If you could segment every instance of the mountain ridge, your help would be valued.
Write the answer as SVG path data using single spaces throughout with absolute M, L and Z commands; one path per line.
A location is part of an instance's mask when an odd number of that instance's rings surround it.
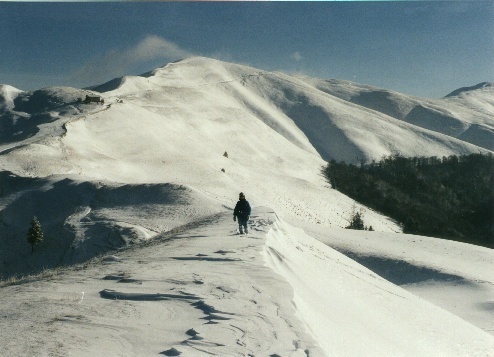
M 229 85 L 239 94 L 240 86 L 234 86 L 234 82 L 238 81 L 245 87 L 251 86 L 248 93 L 243 89 L 243 95 L 256 94 L 254 107 L 248 100 L 242 100 L 256 116 L 256 110 L 261 110 L 266 115 L 259 115 L 269 126 L 280 120 L 272 120 L 273 105 L 276 109 L 283 106 L 281 115 L 293 120 L 290 116 L 298 117 L 298 122 L 305 122 L 295 112 L 301 111 L 296 102 L 298 96 L 309 108 L 300 108 L 305 112 L 313 110 L 315 117 L 320 117 L 334 129 L 341 131 L 342 121 L 334 118 L 349 115 L 333 111 L 327 106 L 337 98 L 358 106 L 349 108 L 356 111 L 350 117 L 369 117 L 371 121 L 378 119 L 389 123 L 389 117 L 411 124 L 406 130 L 417 131 L 416 126 L 439 134 L 437 141 L 445 141 L 444 135 L 466 142 L 459 153 L 464 154 L 476 150 L 472 148 L 467 149 L 465 145 L 472 144 L 490 151 L 494 150 L 494 144 L 490 144 L 490 138 L 494 143 L 494 103 L 483 97 L 479 101 L 475 99 L 475 92 L 492 88 L 487 82 L 456 90 L 463 94 L 468 89 L 469 96 L 449 96 L 438 100 L 418 98 L 376 87 L 338 80 L 325 80 L 307 77 L 295 77 L 280 73 L 263 71 L 251 67 L 228 63 L 203 57 L 193 57 L 171 63 L 138 76 L 131 76 L 116 78 L 106 83 L 88 88 L 86 93 L 99 92 L 104 95 L 123 96 L 144 92 L 175 91 L 206 85 Z M 368 160 L 399 152 L 406 156 L 414 155 L 427 156 L 426 152 L 414 152 L 409 149 L 400 149 L 398 143 L 392 144 L 390 150 L 383 148 L 388 145 L 389 137 L 383 138 L 376 126 L 367 126 L 361 119 L 354 122 L 354 127 L 361 126 L 374 134 L 373 141 L 382 143 L 378 153 L 368 154 L 370 148 L 357 142 L 359 133 L 350 134 L 344 129 L 344 135 L 353 154 L 339 157 L 334 154 L 334 148 L 326 148 L 320 143 L 322 139 L 317 137 L 321 132 L 305 134 L 313 137 L 315 143 L 326 160 L 333 159 L 353 162 L 364 159 Z M 55 87 L 31 92 L 18 92 L 27 102 L 34 102 L 37 96 L 45 95 L 45 101 L 52 100 L 48 91 L 61 90 Z M 3 116 L 19 117 L 27 109 L 19 104 L 4 109 Z M 318 91 L 330 95 L 322 100 L 326 105 L 314 104 L 307 98 L 319 97 Z M 402 124 L 396 123 L 392 126 L 397 136 Z M 79 91 L 78 96 L 84 96 L 84 90 L 67 89 L 67 93 Z M 430 136 L 420 130 L 416 134 L 418 143 L 423 135 Z M 443 147 L 441 155 L 447 155 L 453 153 L 448 149 Z M 262 110 L 258 105 L 263 99 L 266 103 Z M 288 93 L 282 93 L 275 87 L 287 89 Z M 263 85 L 269 86 L 269 91 L 263 91 Z M 300 91 L 302 83 L 309 86 Z M 365 109 L 371 109 L 375 113 L 369 114 Z M 290 130 L 277 128 L 288 133 Z M 267 81 L 260 80 L 263 76 Z M 453 146 L 459 147 L 457 142 Z M 317 90 L 312 92 L 311 87 Z
M 455 90 L 445 96 L 445 97 L 449 97 L 458 96 L 465 93 L 475 91 L 481 89 L 486 89 L 494 86 L 494 83 L 490 82 L 482 82 L 473 86 L 463 87 Z

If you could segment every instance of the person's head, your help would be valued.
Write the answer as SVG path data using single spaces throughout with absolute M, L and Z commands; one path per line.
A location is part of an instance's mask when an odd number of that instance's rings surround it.
M 239 198 L 240 200 L 245 199 L 245 196 L 243 192 L 242 191 L 239 195 Z

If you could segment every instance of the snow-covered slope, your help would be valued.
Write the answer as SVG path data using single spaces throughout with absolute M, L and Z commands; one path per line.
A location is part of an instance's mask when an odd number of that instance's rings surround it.
M 426 99 L 414 97 L 376 87 L 368 86 L 340 80 L 324 80 L 306 77 L 301 77 L 304 81 L 325 92 L 347 101 L 372 109 L 417 126 L 450 136 L 492 151 L 494 147 L 494 85 L 490 83 L 482 83 L 476 86 L 461 88 L 452 92 L 442 99 Z
M 221 204 L 192 188 L 167 183 L 157 184 L 120 184 L 102 181 L 84 181 L 66 178 L 38 179 L 16 177 L 6 172 L 1 172 L 0 177 L 2 184 L 0 190 L 1 198 L 0 203 L 1 219 L 0 232 L 2 248 L 0 251 L 2 275 L 6 277 L 35 272 L 43 269 L 83 262 L 102 253 L 143 242 L 161 232 L 171 230 L 201 218 L 224 210 Z M 34 214 L 42 223 L 46 242 L 33 254 L 26 247 L 26 240 L 18 237 L 23 236 Z
M 316 151 L 325 160 L 333 159 L 354 162 L 361 160 L 379 159 L 384 155 L 399 153 L 406 156 L 419 155 L 449 155 L 483 151 L 477 147 L 457 138 L 468 137 L 475 144 L 492 149 L 489 142 L 493 119 L 492 108 L 488 103 L 488 93 L 478 99 L 475 95 L 466 96 L 463 91 L 462 98 L 452 97 L 440 101 L 422 100 L 397 93 L 340 81 L 328 81 L 306 78 L 300 79 L 282 74 L 262 71 L 252 68 L 209 59 L 196 57 L 168 65 L 141 76 L 127 77 L 117 79 L 92 89 L 105 92 L 108 104 L 117 99 L 168 118 L 174 117 L 190 121 L 199 116 L 205 119 L 224 120 L 217 117 L 252 125 L 264 124 L 298 147 L 310 152 Z M 51 120 L 60 113 L 60 93 L 64 93 L 66 110 L 75 110 L 74 99 L 84 94 L 71 89 L 54 88 L 34 92 L 19 99 L 14 113 L 27 113 L 31 117 L 35 114 L 39 117 L 42 104 L 45 121 Z M 480 90 L 487 91 L 491 86 L 486 86 Z M 135 113 L 134 118 L 142 115 Z
M 429 355 L 446 356 L 491 356 L 494 349 L 494 337 L 473 324 L 393 284 L 277 217 L 271 210 L 256 206 L 248 236 L 237 236 L 232 229 L 230 212 L 212 216 L 183 230 L 159 235 L 152 242 L 97 259 L 69 270 L 47 273 L 42 278 L 0 289 L 0 342 L 5 355 L 134 356 L 138 355 L 195 356 L 215 355 L 224 356 L 415 356 Z M 443 256 L 443 261 L 435 264 L 443 268 L 456 264 L 453 257 Z M 362 232 L 355 232 L 355 239 L 366 239 Z M 462 247 L 461 253 L 469 253 L 468 247 Z
M 150 93 L 172 91 L 169 95 L 178 94 L 174 87 L 184 87 L 184 82 L 192 83 L 188 89 L 195 86 L 207 87 L 231 102 L 232 115 L 236 117 L 238 109 L 245 111 L 275 130 L 300 147 L 307 149 L 297 136 L 296 131 L 300 131 L 325 160 L 333 159 L 354 162 L 361 160 L 379 159 L 384 155 L 399 153 L 406 156 L 447 155 L 462 153 L 478 152 L 478 148 L 447 135 L 452 134 L 446 130 L 435 130 L 437 126 L 432 119 L 430 125 L 420 125 L 418 120 L 410 120 L 411 125 L 399 120 L 407 116 L 412 109 L 429 101 L 416 99 L 397 93 L 387 91 L 355 89 L 349 82 L 338 82 L 337 86 L 342 91 L 349 89 L 354 91 L 353 100 L 357 105 L 353 105 L 320 84 L 331 82 L 314 79 L 299 79 L 279 73 L 266 72 L 244 66 L 234 65 L 203 58 L 195 58 L 172 64 L 148 73 L 144 76 L 123 78 L 96 88 L 101 90 L 114 89 L 107 93 L 126 96 L 147 91 L 149 100 L 157 99 Z
M 305 82 L 324 92 L 342 99 L 388 115 L 394 118 L 401 119 L 405 118 L 408 113 L 416 106 L 428 100 L 410 96 L 389 90 L 372 86 L 355 83 L 350 81 L 333 79 L 321 79 L 303 76 L 298 77 Z
M 397 282 L 387 282 L 326 245 L 355 255 L 360 252 L 334 243 L 347 233 L 357 245 L 369 236 L 340 229 L 348 224 L 354 201 L 329 187 L 319 171 L 328 159 L 355 161 L 392 154 L 437 156 L 489 151 L 456 138 L 405 121 L 412 109 L 437 103 L 386 91 L 375 98 L 391 98 L 379 107 L 354 102 L 344 95 L 350 88 L 357 95 L 362 89 L 345 84 L 334 94 L 314 81 L 199 57 L 166 65 L 141 76 L 124 77 L 87 90 L 57 87 L 26 93 L 2 86 L 0 157 L 0 273 L 5 278 L 84 261 L 123 248 L 135 247 L 61 273 L 54 281 L 48 273 L 34 282 L 0 288 L 1 301 L 15 294 L 18 298 L 1 305 L 0 326 L 10 326 L 14 317 L 18 323 L 0 341 L 10 354 L 129 355 L 215 353 L 221 355 L 363 355 L 409 355 L 421 354 L 460 355 L 488 355 L 494 344 L 490 329 L 476 307 L 468 307 L 469 314 L 460 314 L 450 302 L 432 297 L 434 289 L 422 286 L 409 290 L 433 302 L 435 306 L 403 290 Z M 453 113 L 480 111 L 489 116 L 489 93 L 477 94 L 478 89 L 462 91 L 443 100 L 443 106 Z M 250 237 L 233 237 L 235 226 L 230 214 L 241 190 L 254 208 Z M 489 270 L 489 258 L 474 272 L 469 272 L 468 281 L 486 281 L 479 293 L 470 288 L 468 297 L 492 315 L 489 285 L 494 281 L 480 272 Z M 364 220 L 376 230 L 376 238 L 389 236 L 404 237 L 395 222 L 365 207 Z M 32 251 L 25 238 L 31 217 L 37 215 L 45 232 L 45 240 Z M 101 91 L 105 104 L 82 104 L 80 98 Z M 394 257 L 400 246 L 382 243 L 379 256 Z M 28 333 L 32 320 L 45 323 L 35 338 Z M 455 262 L 447 258 L 436 269 L 445 270 Z M 365 335 L 365 344 L 353 343 L 357 335 Z M 427 237 L 413 255 L 427 248 Z M 437 256 L 419 262 L 426 268 Z M 38 344 L 39 336 L 45 336 L 48 344 Z M 408 341 L 399 340 L 400 334 L 412 336 Z M 492 251 L 484 248 L 481 253 L 490 258 Z M 467 254 L 469 246 L 456 247 Z M 488 119 L 475 125 L 490 125 Z M 386 318 L 380 321 L 374 311 Z
M 231 207 L 240 190 L 245 192 L 253 204 L 269 206 L 290 220 L 307 221 L 328 226 L 345 226 L 354 201 L 328 187 L 319 170 L 325 163 L 302 130 L 287 116 L 261 95 L 258 71 L 251 68 L 200 58 L 195 58 L 158 69 L 142 77 L 128 77 L 115 81 L 118 88 L 104 94 L 106 104 L 75 104 L 77 91 L 67 90 L 67 108 L 78 108 L 79 114 L 61 115 L 60 119 L 46 123 L 52 130 L 44 130 L 26 140 L 9 144 L 0 159 L 1 168 L 21 177 L 42 177 L 48 179 L 4 192 L 4 222 L 0 230 L 21 251 L 22 244 L 14 238 L 23 235 L 29 220 L 34 215 L 40 216 L 58 249 L 54 250 L 47 246 L 37 256 L 24 251 L 21 260 L 3 250 L 4 275 L 33 271 L 58 264 L 69 264 L 143 237 L 142 231 L 154 232 L 166 229 L 164 223 L 156 230 L 156 217 L 160 211 L 144 216 L 137 224 L 135 219 L 117 219 L 106 211 L 93 219 L 100 205 L 92 200 L 101 187 L 118 187 L 124 185 L 134 185 L 136 194 L 142 191 L 141 186 L 167 184 L 185 187 L 198 196 L 197 201 L 212 200 L 206 207 Z M 370 210 L 366 219 L 376 230 L 399 231 L 399 227 L 388 219 Z M 210 211 L 193 205 L 196 215 L 186 215 L 168 227 L 173 228 L 199 218 Z M 55 98 L 60 98 L 59 89 L 46 89 L 42 93 L 50 93 L 50 102 L 60 113 L 65 107 Z M 51 218 L 53 211 L 46 208 L 56 196 L 62 209 L 56 219 Z M 135 210 L 135 206 L 114 202 L 109 204 L 127 211 Z M 6 186 L 18 180 L 8 174 L 3 177 Z M 103 233 L 105 242 L 93 244 L 92 236 L 100 237 Z M 156 202 L 143 200 L 138 207 L 151 206 Z M 67 252 L 77 247 L 86 247 L 73 255 Z M 44 111 L 44 105 L 38 104 L 34 110 Z M 29 200 L 31 196 L 40 198 L 35 201 Z M 161 206 L 169 202 L 163 198 Z
M 239 191 L 246 191 L 254 203 L 271 207 L 278 213 L 290 219 L 340 227 L 346 226 L 353 201 L 333 190 L 329 190 L 319 171 L 327 158 L 354 162 L 363 159 L 378 159 L 383 155 L 400 152 L 405 155 L 445 155 L 478 152 L 480 148 L 450 137 L 423 129 L 328 94 L 299 79 L 279 73 L 271 73 L 244 66 L 203 58 L 192 58 L 164 66 L 142 76 L 124 77 L 92 89 L 104 91 L 105 105 L 80 103 L 80 99 L 89 91 L 58 87 L 18 94 L 9 115 L 24 113 L 27 123 L 38 122 L 26 140 L 18 140 L 7 130 L 8 143 L 1 148 L 0 164 L 2 168 L 22 177 L 50 177 L 54 181 L 67 177 L 73 181 L 88 181 L 92 187 L 167 183 L 184 186 L 228 207 Z M 24 231 L 27 217 L 45 209 L 17 203 L 21 198 L 16 190 L 8 200 L 14 208 L 5 207 L 4 211 L 21 218 L 2 227 L 5 236 L 12 237 Z M 63 249 L 45 262 L 44 266 L 51 266 L 56 262 L 71 263 L 66 250 L 74 246 L 75 237 L 101 231 L 81 228 L 71 235 L 52 232 Z M 70 202 L 65 214 L 47 228 L 73 226 L 71 222 L 89 207 L 88 199 Z M 124 244 L 130 236 L 142 237 L 141 229 L 114 222 L 117 228 L 112 243 L 101 244 L 101 251 L 106 251 L 108 246 Z M 369 225 L 381 231 L 400 231 L 398 225 L 370 210 L 366 218 Z M 25 271 L 40 267 L 40 262 L 34 264 L 26 251 Z M 44 198 L 49 190 L 40 185 L 33 190 Z M 153 231 L 154 222 L 150 220 L 139 225 L 144 229 Z M 89 249 L 80 257 L 89 257 L 97 253 L 99 249 Z M 90 189 L 83 197 L 94 195 Z
M 493 339 L 485 333 L 480 333 L 473 325 L 480 327 L 492 334 L 493 320 L 492 303 L 494 275 L 478 269 L 493 260 L 494 252 L 487 248 L 453 245 L 449 249 L 427 238 L 414 245 L 411 238 L 400 245 L 400 236 L 384 234 L 385 239 L 379 234 L 333 229 L 320 230 L 314 225 L 311 230 L 306 224 L 305 230 L 315 234 L 319 241 L 306 233 L 281 221 L 268 233 L 267 252 L 269 264 L 290 283 L 294 291 L 294 306 L 300 317 L 307 325 L 328 356 L 415 356 L 432 355 L 443 356 L 491 355 Z M 429 277 L 421 281 L 429 284 L 425 291 L 421 291 L 416 287 L 406 286 L 402 289 L 359 265 L 354 261 L 329 248 L 324 243 L 341 248 L 346 244 L 348 252 L 355 251 L 368 253 L 373 248 L 380 251 L 375 255 L 383 264 L 388 263 L 388 269 L 398 269 L 400 261 L 413 260 L 417 268 L 402 269 L 401 276 L 412 280 L 418 269 L 429 272 Z M 444 296 L 445 279 L 437 279 L 441 272 L 445 277 L 448 271 L 457 271 L 463 286 L 449 289 L 449 301 L 441 301 L 440 292 Z M 469 321 L 472 325 L 440 308 L 445 306 Z M 465 256 L 465 261 L 454 268 L 458 255 Z M 400 260 L 391 261 L 393 254 L 400 255 Z M 382 268 L 373 270 L 384 276 Z M 436 267 L 435 271 L 429 268 L 432 263 Z M 474 265 L 463 270 L 470 262 Z M 434 301 L 437 305 L 433 305 L 425 300 Z M 462 308 L 452 307 L 459 303 Z M 431 242 L 434 249 L 428 248 Z M 424 259 L 427 250 L 429 257 Z M 430 273 L 439 272 L 436 276 Z
M 24 92 L 10 86 L 0 85 L 0 153 L 13 147 L 25 145 L 39 140 L 43 137 L 63 134 L 62 127 L 67 120 L 82 116 L 85 112 L 94 112 L 94 108 L 83 105 L 82 101 L 87 94 L 94 94 L 90 91 L 66 87 L 56 87 L 46 88 L 30 92 Z

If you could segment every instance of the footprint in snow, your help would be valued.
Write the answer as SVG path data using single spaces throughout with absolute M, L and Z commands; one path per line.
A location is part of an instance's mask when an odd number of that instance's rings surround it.
M 230 253 L 235 253 L 235 251 L 228 251 L 220 250 L 213 253 L 218 254 L 224 255 Z
M 159 353 L 166 356 L 177 356 L 181 355 L 181 352 L 174 348 L 169 348 L 171 349 L 161 352 Z

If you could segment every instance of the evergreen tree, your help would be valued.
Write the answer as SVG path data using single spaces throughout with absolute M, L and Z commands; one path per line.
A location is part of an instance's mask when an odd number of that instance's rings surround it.
M 355 210 L 355 207 L 353 207 L 353 211 L 350 223 L 347 227 L 344 228 L 348 229 L 361 230 L 365 230 L 365 228 L 361 213 Z
M 31 243 L 32 249 L 32 253 L 34 250 L 34 245 L 39 243 L 43 241 L 43 232 L 42 232 L 40 223 L 36 217 L 33 217 L 32 221 L 31 222 L 31 226 L 27 234 L 27 240 L 30 245 Z

